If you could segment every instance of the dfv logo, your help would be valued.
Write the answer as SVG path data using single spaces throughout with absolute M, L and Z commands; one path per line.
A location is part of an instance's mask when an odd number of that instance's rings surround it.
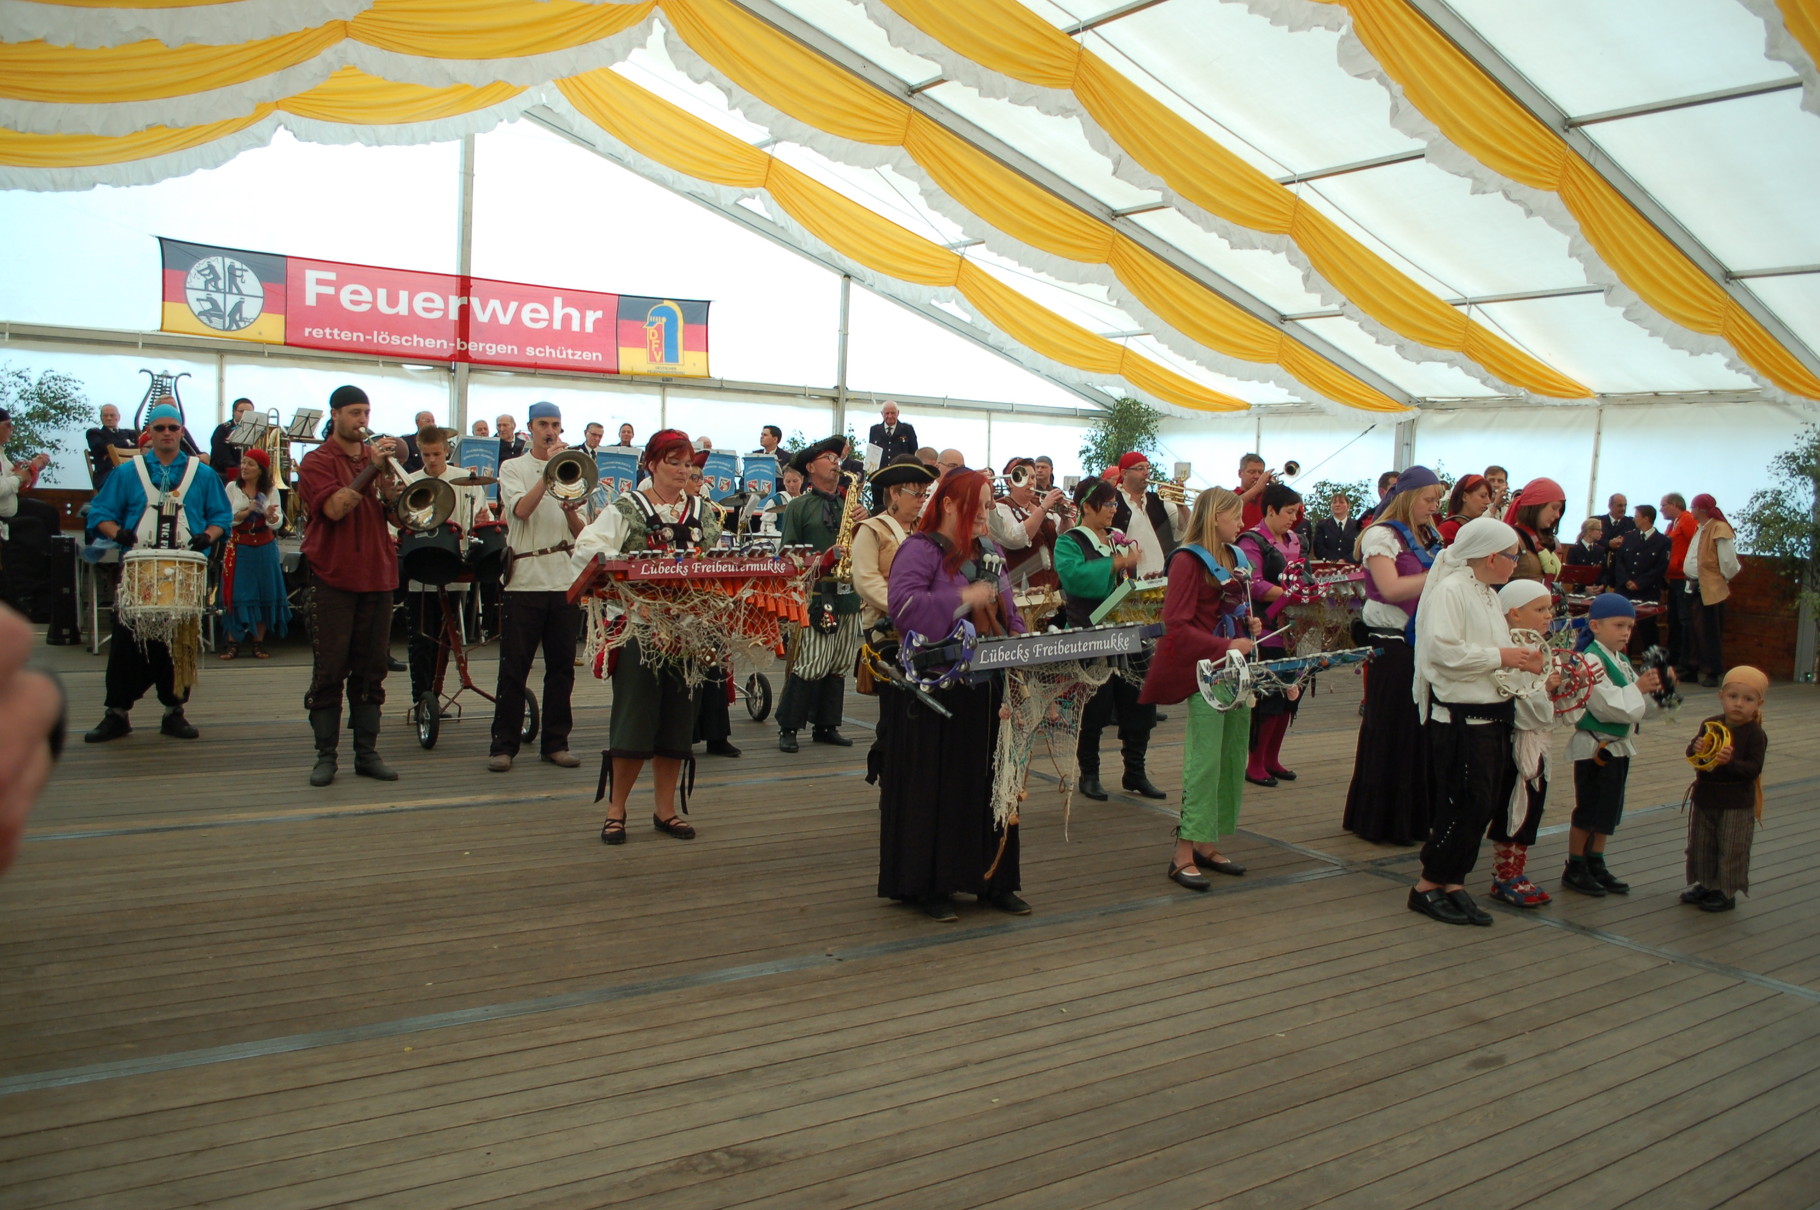
M 185 296 L 190 310 L 202 324 L 220 331 L 239 331 L 252 325 L 262 313 L 265 300 L 264 286 L 252 269 L 240 261 L 224 255 L 212 255 L 197 260 L 188 271 L 185 281 Z

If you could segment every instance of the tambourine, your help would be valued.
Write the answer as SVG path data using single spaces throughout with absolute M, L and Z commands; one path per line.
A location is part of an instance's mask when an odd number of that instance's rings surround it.
M 1732 744 L 1732 734 L 1726 725 L 1716 720 L 1710 720 L 1703 723 L 1699 739 L 1707 742 L 1704 752 L 1697 750 L 1686 758 L 1696 771 L 1708 772 L 1719 768 L 1718 755 L 1726 747 Z

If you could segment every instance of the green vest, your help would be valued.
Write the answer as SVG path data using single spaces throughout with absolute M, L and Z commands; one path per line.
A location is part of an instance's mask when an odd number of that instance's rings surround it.
M 1632 733 L 1633 725 L 1628 723 L 1609 722 L 1595 718 L 1589 711 L 1584 711 L 1576 724 L 1577 729 L 1617 738 L 1627 738 Z M 1632 683 L 1627 663 L 1609 656 L 1602 645 L 1595 640 L 1587 650 L 1598 657 L 1612 683 L 1621 688 Z

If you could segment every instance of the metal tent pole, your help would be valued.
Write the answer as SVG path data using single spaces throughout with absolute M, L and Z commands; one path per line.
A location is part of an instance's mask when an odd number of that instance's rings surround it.
M 846 413 L 848 394 L 847 382 L 850 324 L 851 276 L 843 274 L 840 279 L 840 299 L 837 353 L 837 367 L 834 408 L 834 433 L 844 434 L 846 430 Z
M 475 137 L 472 133 L 462 136 L 460 147 L 457 271 L 461 279 L 461 289 L 464 294 L 469 292 L 468 280 L 472 271 L 473 201 L 475 151 Z M 451 426 L 459 436 L 468 434 L 469 429 L 467 420 L 469 367 L 466 361 L 455 361 L 451 381 Z M 459 334 L 465 339 L 467 311 L 464 307 L 458 329 Z

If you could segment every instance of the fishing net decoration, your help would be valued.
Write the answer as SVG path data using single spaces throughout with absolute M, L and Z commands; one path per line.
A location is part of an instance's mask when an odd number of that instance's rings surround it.
M 991 803 L 995 827 L 1001 830 L 1018 820 L 1019 804 L 1026 798 L 1029 770 L 1039 740 L 1044 744 L 1063 793 L 1063 818 L 1065 839 L 1078 768 L 1077 750 L 1082 714 L 1087 703 L 1125 661 L 1121 660 L 1066 661 L 1008 670 L 1002 708 L 1003 713 L 995 756 Z
M 767 649 L 781 657 L 785 652 L 785 628 L 807 622 L 807 586 L 814 572 L 806 569 L 799 577 L 646 581 L 615 578 L 604 580 L 585 602 L 588 620 L 585 658 L 597 679 L 608 676 L 609 655 L 636 638 L 642 660 L 649 666 L 669 665 L 681 670 L 686 682 L 693 687 L 724 666 L 741 650 Z

